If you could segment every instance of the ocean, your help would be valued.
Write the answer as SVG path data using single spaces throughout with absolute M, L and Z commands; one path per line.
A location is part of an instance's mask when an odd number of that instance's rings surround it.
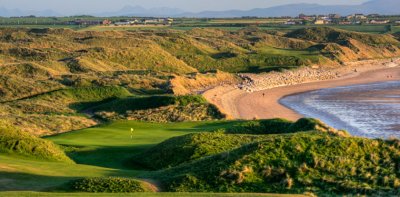
M 331 126 L 337 129 L 342 129 L 347 131 L 354 136 L 358 136 L 372 138 L 388 138 L 393 137 L 400 138 L 400 81 L 387 82 L 348 86 L 324 89 L 303 93 L 288 96 L 281 99 L 280 103 L 288 107 L 305 116 L 319 119 Z

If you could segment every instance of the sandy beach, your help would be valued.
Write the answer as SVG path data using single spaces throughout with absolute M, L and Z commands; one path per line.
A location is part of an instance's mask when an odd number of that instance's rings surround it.
M 334 73 L 339 77 L 332 79 L 328 79 L 318 80 L 318 77 L 313 78 L 309 76 L 304 82 L 297 80 L 295 84 L 284 85 L 280 84 L 274 87 L 258 85 L 263 83 L 255 81 L 251 83 L 250 87 L 240 88 L 228 85 L 224 86 L 218 86 L 203 93 L 203 96 L 210 102 L 214 104 L 223 112 L 227 114 L 230 118 L 237 119 L 254 119 L 285 118 L 291 120 L 297 120 L 303 116 L 279 103 L 280 99 L 286 96 L 320 89 L 360 84 L 389 81 L 396 81 L 400 80 L 400 62 L 397 58 L 396 61 L 390 60 L 355 62 L 344 67 L 333 70 L 329 70 L 329 73 Z M 273 78 L 267 74 L 260 78 Z M 260 76 L 255 76 L 259 78 Z M 251 92 L 253 90 L 257 91 Z

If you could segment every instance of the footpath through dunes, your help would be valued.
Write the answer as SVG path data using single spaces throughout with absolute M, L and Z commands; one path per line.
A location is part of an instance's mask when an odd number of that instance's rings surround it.
M 362 61 L 350 63 L 341 68 L 335 69 L 318 69 L 306 68 L 293 71 L 285 71 L 281 73 L 271 73 L 255 75 L 253 74 L 243 75 L 246 79 L 244 83 L 234 86 L 229 85 L 216 87 L 203 93 L 204 97 L 211 103 L 215 104 L 221 111 L 236 119 L 250 119 L 259 118 L 263 119 L 278 118 L 285 118 L 291 120 L 297 120 L 303 116 L 279 103 L 280 99 L 286 96 L 319 89 L 360 84 L 379 82 L 400 80 L 400 59 L 390 59 L 386 60 Z

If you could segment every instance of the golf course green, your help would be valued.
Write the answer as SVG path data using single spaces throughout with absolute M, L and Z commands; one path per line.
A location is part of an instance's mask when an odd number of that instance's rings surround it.
M 146 176 L 152 172 L 139 169 L 129 165 L 129 159 L 133 156 L 142 152 L 169 138 L 186 134 L 213 130 L 223 127 L 228 127 L 236 122 L 227 121 L 215 122 L 171 123 L 150 123 L 131 121 L 119 121 L 100 126 L 47 137 L 45 138 L 65 147 L 67 153 L 77 164 L 71 164 L 60 162 L 45 161 L 33 158 L 29 158 L 11 154 L 0 155 L 0 191 L 8 191 L 6 192 L 0 192 L 0 196 L 101 196 L 119 195 L 115 194 L 62 193 L 68 191 L 67 185 L 70 181 L 87 177 L 122 177 L 133 178 Z M 133 194 L 136 196 L 186 196 L 189 194 L 149 193 Z M 229 196 L 281 196 L 283 195 L 265 194 L 229 194 Z M 210 196 L 211 194 L 190 194 L 190 196 Z M 46 193 L 46 191 L 56 191 L 60 193 Z M 11 190 L 17 190 L 14 192 L 8 192 Z

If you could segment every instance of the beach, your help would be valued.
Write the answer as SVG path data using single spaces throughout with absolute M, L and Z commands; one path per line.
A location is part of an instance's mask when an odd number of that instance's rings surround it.
M 400 80 L 400 59 L 390 59 L 386 60 L 380 60 L 351 62 L 341 68 L 322 70 L 311 72 L 307 69 L 305 75 L 303 71 L 290 71 L 290 75 L 294 80 L 290 78 L 283 78 L 284 83 L 278 83 L 271 85 L 264 81 L 273 81 L 282 80 L 282 77 L 285 73 L 281 75 L 276 73 L 259 75 L 250 74 L 246 76 L 247 82 L 235 86 L 231 85 L 219 86 L 204 92 L 203 95 L 207 100 L 215 105 L 224 113 L 233 119 L 259 119 L 282 118 L 295 121 L 303 116 L 295 111 L 281 104 L 280 99 L 286 96 L 320 89 L 361 84 L 365 84 L 377 82 L 394 81 Z M 305 76 L 302 80 L 300 76 Z

